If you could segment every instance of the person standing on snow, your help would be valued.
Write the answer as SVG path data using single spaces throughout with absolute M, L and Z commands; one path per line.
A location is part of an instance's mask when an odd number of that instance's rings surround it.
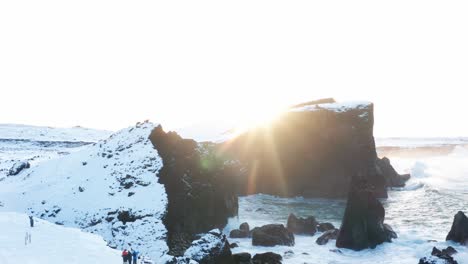
M 127 262 L 129 259 L 130 254 L 125 248 L 122 253 L 123 263 L 127 263 Z M 131 257 L 130 258 L 131 260 Z
M 139 252 L 135 250 L 132 250 L 133 264 L 137 264 L 137 260 L 138 258 Z
M 29 216 L 30 223 L 30 227 L 34 227 L 34 220 L 32 215 Z

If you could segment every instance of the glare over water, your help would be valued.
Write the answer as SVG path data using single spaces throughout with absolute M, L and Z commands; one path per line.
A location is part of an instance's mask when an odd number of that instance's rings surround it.
M 340 252 L 333 252 L 335 245 L 335 240 L 330 241 L 327 245 L 319 246 L 315 242 L 321 233 L 311 236 L 295 236 L 296 242 L 295 247 L 279 246 L 270 248 L 266 247 L 253 247 L 250 239 L 230 239 L 230 243 L 235 242 L 239 244 L 238 248 L 233 249 L 233 253 L 246 252 L 253 254 L 271 251 L 283 255 L 283 263 L 328 263 L 332 264 L 361 263 L 400 263 L 417 264 L 421 257 L 429 256 L 434 246 L 441 247 L 453 246 L 460 252 L 453 257 L 460 263 L 468 263 L 468 248 L 449 242 L 445 242 L 445 238 L 450 229 L 455 214 L 461 210 L 468 214 L 468 147 L 457 146 L 448 155 L 418 156 L 411 155 L 402 157 L 390 156 L 391 162 L 400 173 L 408 172 L 413 175 L 405 188 L 389 190 L 389 198 L 381 200 L 386 210 L 385 222 L 391 225 L 399 237 L 391 243 L 385 243 L 374 249 L 370 249 L 357 252 L 340 248 Z M 251 228 L 272 223 L 281 223 L 285 225 L 289 214 L 293 213 L 300 217 L 315 216 L 319 222 L 330 222 L 339 228 L 347 200 L 331 199 L 282 198 L 260 194 L 239 198 L 239 216 L 230 220 L 225 232 L 238 227 L 241 222 L 248 222 Z M 410 150 L 414 153 L 414 148 Z

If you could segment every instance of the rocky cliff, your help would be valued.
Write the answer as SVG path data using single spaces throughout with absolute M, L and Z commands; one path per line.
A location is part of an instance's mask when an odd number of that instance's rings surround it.
M 238 206 L 237 195 L 230 182 L 234 177 L 236 171 L 232 166 L 219 156 L 212 153 L 212 143 L 200 144 L 190 139 L 184 139 L 174 132 L 165 133 L 160 125 L 151 132 L 150 139 L 163 161 L 163 166 L 159 173 L 159 182 L 165 186 L 168 199 L 168 205 L 163 221 L 167 229 L 167 243 L 169 247 L 169 253 L 176 256 L 182 255 L 198 234 L 207 232 L 215 228 L 223 228 L 227 222 L 227 218 L 237 215 Z
M 380 162 L 377 156 L 373 134 L 374 117 L 373 112 L 373 104 L 368 102 L 344 103 L 335 103 L 331 98 L 323 101 L 315 101 L 295 106 L 269 125 L 252 129 L 222 144 L 221 150 L 244 164 L 245 172 L 242 177 L 238 178 L 239 194 L 263 193 L 284 196 L 335 197 L 346 197 L 352 177 L 364 180 L 374 186 L 376 195 L 380 197 L 387 197 L 386 189 L 392 181 L 386 178 L 395 175 L 386 175 L 385 171 L 392 171 L 387 168 L 390 164 Z M 382 164 L 387 167 L 381 169 Z

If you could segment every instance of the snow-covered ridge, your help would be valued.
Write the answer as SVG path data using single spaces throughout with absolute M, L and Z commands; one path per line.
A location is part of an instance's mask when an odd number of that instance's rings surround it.
M 309 105 L 293 108 L 288 111 L 293 112 L 314 111 L 321 110 L 325 110 L 337 112 L 344 112 L 348 111 L 352 109 L 364 109 L 370 106 L 373 103 L 366 101 L 351 101 L 347 102 L 342 102 L 318 104 Z
M 166 210 L 167 200 L 164 186 L 158 183 L 157 173 L 162 166 L 162 160 L 148 138 L 155 125 L 151 123 L 139 123 L 135 126 L 124 129 L 97 143 L 86 146 L 81 150 L 58 159 L 44 162 L 13 177 L 6 178 L 0 185 L 0 200 L 3 205 L 0 211 L 32 212 L 37 216 L 52 222 L 78 228 L 101 235 L 110 245 L 119 249 L 133 247 L 155 259 L 165 256 L 168 249 L 165 239 L 166 229 L 161 220 Z
M 84 142 L 96 142 L 99 140 L 109 137 L 112 133 L 111 131 L 91 129 L 82 127 L 62 128 L 58 128 L 35 126 L 16 124 L 0 124 L 0 139 L 32 140 L 33 141 L 60 141 L 77 142 L 75 141 Z

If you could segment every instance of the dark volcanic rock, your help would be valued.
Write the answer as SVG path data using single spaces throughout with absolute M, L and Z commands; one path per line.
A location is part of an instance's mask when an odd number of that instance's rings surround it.
M 455 215 L 451 229 L 448 234 L 446 238 L 447 242 L 449 240 L 460 243 L 460 244 L 464 245 L 468 245 L 468 219 L 466 215 L 462 212 L 460 211 Z
M 431 254 L 433 256 L 429 257 L 424 257 L 419 260 L 419 264 L 438 264 L 442 262 L 445 264 L 458 264 L 458 262 L 451 256 L 457 253 L 457 251 L 452 247 L 450 246 L 445 249 L 441 250 L 437 249 L 439 248 L 434 247 Z
M 192 242 L 191 246 L 185 251 L 184 257 L 187 257 L 196 261 L 200 264 L 218 264 L 216 263 L 234 264 L 232 255 L 229 244 L 225 236 L 220 232 L 222 231 L 216 229 L 211 231 L 205 235 L 201 238 Z
M 385 211 L 381 203 L 376 198 L 371 187 L 363 181 L 356 181 L 353 185 L 348 198 L 345 212 L 339 234 L 335 245 L 340 248 L 346 248 L 356 250 L 360 250 L 368 248 L 374 248 L 379 244 L 386 242 L 390 242 L 394 234 L 389 231 L 389 228 L 384 226 Z
M 335 229 L 334 225 L 330 223 L 321 223 L 317 225 L 317 230 L 320 232 L 326 232 L 326 231 Z
M 252 129 L 227 142 L 222 145 L 222 150 L 241 162 L 245 168 L 245 172 L 238 179 L 239 194 L 246 194 L 263 193 L 282 196 L 330 197 L 346 197 L 351 181 L 352 175 L 358 175 L 374 186 L 377 197 L 387 197 L 386 181 L 382 173 L 377 172 L 377 156 L 373 134 L 374 117 L 373 112 L 373 103 L 364 103 L 349 107 L 344 104 L 318 104 L 314 102 L 300 105 L 290 110 L 268 126 Z
M 332 240 L 337 239 L 339 232 L 339 230 L 337 229 L 333 229 L 325 232 L 316 240 L 316 243 L 319 245 L 323 245 L 327 244 L 329 240 Z
M 250 228 L 248 224 L 248 223 L 245 222 L 240 225 L 239 229 L 235 229 L 231 231 L 229 237 L 234 238 L 245 238 L 250 237 Z
M 257 227 L 252 230 L 252 245 L 257 246 L 274 246 L 279 245 L 294 246 L 295 243 L 294 234 L 287 229 L 281 224 L 270 224 L 261 227 Z
M 305 218 L 299 218 L 295 216 L 295 215 L 291 213 L 288 218 L 287 223 L 287 229 L 293 233 L 296 234 L 302 234 L 313 235 L 316 233 L 318 224 L 315 218 L 312 216 Z
M 282 259 L 281 255 L 274 253 L 270 252 L 266 252 L 268 253 L 257 254 L 254 256 L 252 260 L 253 264 L 280 264 L 282 263 Z
M 227 218 L 237 215 L 238 207 L 237 195 L 230 180 L 235 178 L 239 170 L 235 170 L 226 161 L 211 153 L 211 144 L 199 144 L 192 140 L 182 138 L 175 132 L 164 132 L 160 125 L 151 132 L 150 140 L 163 160 L 163 166 L 159 173 L 159 182 L 164 184 L 168 198 L 168 205 L 166 214 L 163 221 L 168 231 L 167 236 L 167 241 L 169 248 L 169 254 L 180 256 L 190 245 L 192 240 L 196 239 L 196 234 L 205 233 L 214 228 L 223 228 L 227 222 Z
M 234 261 L 235 264 L 251 264 L 251 254 L 247 253 L 248 252 L 245 252 L 241 253 L 233 254 L 232 257 Z
M 381 159 L 377 158 L 376 163 L 376 165 L 377 173 L 382 175 L 385 179 L 387 187 L 404 187 L 406 182 L 410 179 L 410 174 L 405 174 L 401 175 L 397 173 L 395 169 L 392 166 L 389 159 L 385 157 Z

